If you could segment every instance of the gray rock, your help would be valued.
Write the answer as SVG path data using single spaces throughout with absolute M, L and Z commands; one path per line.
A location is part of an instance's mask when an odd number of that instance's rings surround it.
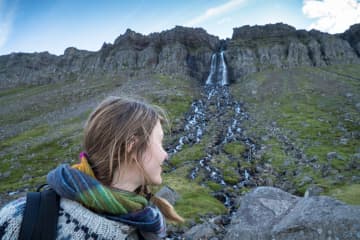
M 360 153 L 355 153 L 351 158 L 351 160 L 358 161 L 360 161 Z
M 11 174 L 11 172 L 9 171 L 7 171 L 3 173 L 0 173 L 0 179 L 9 177 Z
M 272 226 L 283 215 L 296 204 L 298 197 L 294 196 L 279 189 L 270 187 L 258 187 L 248 194 L 242 199 L 240 209 L 235 214 L 232 219 L 230 226 L 224 239 L 271 239 L 271 234 L 270 234 Z
M 355 106 L 360 112 L 360 102 L 356 104 Z
M 276 239 L 360 239 L 360 208 L 348 206 L 338 201 L 328 197 L 322 196 L 320 197 L 313 197 L 299 200 L 295 207 L 277 224 L 276 224 L 272 230 L 272 236 L 276 236 Z
M 316 185 L 311 185 L 313 186 L 309 186 L 305 192 L 304 197 L 307 198 L 305 197 L 319 196 L 324 190 L 324 189 Z
M 338 156 L 337 152 L 330 152 L 328 153 L 327 154 L 327 160 L 329 160 L 336 159 Z
M 306 184 L 311 183 L 313 179 L 309 176 L 304 176 L 301 181 L 299 185 L 300 187 L 305 185 Z
M 174 205 L 176 202 L 180 197 L 178 193 L 174 190 L 167 186 L 164 186 L 155 194 L 156 196 L 161 197 L 167 200 L 170 204 Z
M 199 224 L 201 225 L 196 225 L 186 232 L 184 233 L 183 237 L 186 239 L 209 239 L 216 236 L 214 235 L 216 234 L 214 229 L 218 227 L 215 224 L 206 222 L 207 223 Z
M 353 184 L 354 183 L 360 183 L 360 176 L 352 176 L 351 180 Z
M 339 143 L 343 145 L 346 145 L 348 143 L 349 139 L 345 138 L 341 138 Z
M 347 93 L 344 95 L 348 98 L 350 98 L 354 95 L 351 93 Z
M 331 198 L 325 196 L 302 198 L 294 196 L 279 189 L 270 187 L 258 187 L 251 192 L 244 196 L 240 207 L 233 217 L 224 239 L 228 240 L 233 239 L 313 239 L 360 239 L 360 207 L 356 206 L 350 206 Z

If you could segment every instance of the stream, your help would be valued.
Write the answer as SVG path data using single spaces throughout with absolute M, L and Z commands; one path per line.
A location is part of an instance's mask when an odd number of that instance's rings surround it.
M 244 135 L 241 126 L 242 121 L 248 119 L 248 115 L 243 109 L 241 103 L 233 99 L 230 93 L 229 88 L 228 72 L 223 50 L 222 52 L 212 54 L 209 74 L 202 90 L 201 98 L 192 102 L 191 107 L 187 114 L 181 136 L 169 149 L 170 163 L 171 165 L 171 156 L 179 152 L 180 155 L 185 145 L 192 146 L 197 144 L 201 144 L 205 135 L 210 136 L 213 141 L 211 146 L 205 146 L 205 157 L 198 159 L 192 168 L 188 177 L 193 180 L 197 178 L 200 172 L 205 173 L 207 181 L 215 182 L 221 186 L 222 190 L 215 192 L 214 196 L 221 201 L 232 213 L 234 206 L 234 200 L 235 196 L 228 191 L 229 187 L 235 189 L 250 185 L 255 186 L 256 182 L 248 169 L 243 169 L 239 166 L 236 170 L 242 180 L 238 183 L 233 185 L 229 185 L 224 178 L 223 172 L 213 164 L 213 156 L 224 152 L 224 145 L 233 142 L 240 142 L 245 146 L 246 150 L 241 156 L 236 156 L 242 160 L 237 159 L 238 162 L 244 161 L 251 163 L 256 150 L 256 145 L 252 140 Z M 199 184 L 206 184 L 202 182 Z

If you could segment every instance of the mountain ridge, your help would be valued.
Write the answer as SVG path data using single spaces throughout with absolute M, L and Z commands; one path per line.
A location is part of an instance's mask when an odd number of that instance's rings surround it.
M 222 40 L 215 36 L 208 34 L 203 28 L 193 28 L 177 26 L 172 29 L 147 35 L 143 35 L 127 29 L 125 33 L 116 38 L 113 44 L 104 43 L 100 50 L 94 52 L 70 47 L 65 50 L 63 55 L 57 56 L 47 52 L 35 53 L 16 53 L 0 56 L 0 89 L 5 89 L 23 85 L 36 85 L 54 82 L 59 82 L 69 79 L 83 81 L 90 78 L 100 80 L 104 76 L 116 78 L 119 76 L 132 79 L 154 73 L 189 76 L 202 83 L 206 80 L 209 70 L 210 60 L 213 53 L 223 49 L 226 60 L 229 66 L 229 75 L 234 81 L 251 73 L 273 68 L 288 68 L 300 66 L 322 66 L 335 64 L 360 63 L 360 24 L 353 25 L 342 34 L 332 35 L 313 30 L 309 31 L 297 30 L 289 25 L 278 23 L 259 26 L 243 26 L 235 29 L 231 39 Z

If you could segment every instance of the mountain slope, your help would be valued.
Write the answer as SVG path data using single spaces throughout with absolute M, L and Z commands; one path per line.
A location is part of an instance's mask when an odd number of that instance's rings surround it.
M 258 157 L 258 161 L 270 165 L 274 173 L 266 177 L 273 179 L 275 185 L 292 192 L 303 194 L 307 188 L 311 186 L 324 193 L 335 192 L 334 188 L 341 188 L 347 185 L 359 184 L 360 160 L 360 124 L 360 65 L 335 65 L 326 67 L 304 67 L 283 71 L 278 70 L 259 72 L 237 82 L 231 88 L 234 96 L 245 104 L 251 118 L 249 122 L 245 123 L 248 134 L 254 137 L 263 148 Z M 348 196 L 341 196 L 345 201 Z

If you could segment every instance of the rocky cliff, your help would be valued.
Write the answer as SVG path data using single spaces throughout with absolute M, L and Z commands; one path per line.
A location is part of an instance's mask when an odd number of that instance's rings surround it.
M 96 52 L 80 50 L 70 47 L 60 56 L 52 55 L 46 52 L 29 54 L 21 53 L 0 56 L 0 89 L 23 85 L 37 85 L 51 82 L 84 80 L 91 78 L 100 80 L 106 76 L 114 79 L 146 77 L 150 73 L 162 73 L 172 75 L 190 76 L 202 82 L 206 80 L 209 70 L 211 54 L 221 48 L 225 51 L 225 58 L 228 63 L 230 78 L 235 81 L 239 78 L 254 72 L 277 68 L 290 68 L 300 66 L 322 66 L 335 64 L 360 63 L 360 24 L 355 25 L 342 34 L 332 35 L 313 30 L 309 31 L 298 30 L 288 25 L 279 23 L 260 26 L 245 26 L 234 29 L 232 38 L 221 42 L 218 37 L 210 35 L 204 30 L 200 28 L 190 28 L 178 26 L 170 30 L 145 36 L 128 29 L 125 33 L 117 38 L 113 44 L 104 44 L 100 50 Z
M 231 72 L 234 80 L 250 73 L 277 68 L 284 69 L 301 66 L 321 66 L 337 64 L 360 63 L 359 55 L 360 33 L 360 25 L 355 25 L 343 34 L 337 35 L 332 35 L 314 30 L 308 31 L 302 30 L 298 30 L 288 25 L 279 23 L 253 27 L 245 26 L 238 28 L 234 28 L 232 39 L 228 41 L 228 45 L 226 53 L 229 66 L 232 70 Z
M 122 77 L 128 78 L 144 76 L 150 73 L 165 73 L 171 75 L 181 75 L 192 76 L 200 79 L 207 70 L 211 53 L 215 51 L 219 42 L 217 37 L 207 34 L 204 29 L 188 28 L 178 26 L 173 29 L 159 33 L 155 33 L 145 36 L 128 29 L 125 33 L 117 38 L 113 44 L 104 44 L 100 50 L 96 52 L 91 52 L 77 49 L 71 47 L 65 50 L 64 54 L 60 56 L 52 55 L 46 52 L 29 54 L 21 53 L 16 53 L 0 57 L 0 88 L 8 88 L 24 84 L 27 85 L 36 85 L 51 82 L 82 80 L 93 78 L 101 80 L 104 77 L 113 77 L 115 80 Z

